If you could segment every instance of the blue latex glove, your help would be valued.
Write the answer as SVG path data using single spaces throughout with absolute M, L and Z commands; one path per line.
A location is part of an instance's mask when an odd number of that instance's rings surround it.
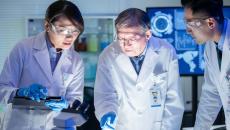
M 28 87 L 26 88 L 19 88 L 17 92 L 17 96 L 23 97 L 27 97 L 31 99 L 32 100 L 34 100 L 40 102 L 40 99 L 46 99 L 47 94 L 48 96 L 48 92 L 47 88 L 42 86 L 42 85 L 37 84 L 33 84 Z
M 116 120 L 116 114 L 114 112 L 110 112 L 106 114 L 101 118 L 100 125 L 102 129 L 103 130 L 115 130 Z
M 51 109 L 51 110 L 60 112 L 62 110 L 68 108 L 68 103 L 62 96 L 61 100 L 57 101 L 53 100 L 46 101 L 45 104 L 45 105 Z

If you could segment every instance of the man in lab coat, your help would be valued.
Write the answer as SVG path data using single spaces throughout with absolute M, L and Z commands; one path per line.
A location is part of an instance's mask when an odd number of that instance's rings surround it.
M 104 130 L 178 130 L 180 129 L 182 117 L 184 109 L 181 93 L 181 89 L 178 83 L 179 79 L 178 64 L 177 56 L 173 47 L 165 41 L 152 36 L 150 30 L 150 21 L 146 12 L 136 8 L 130 8 L 120 13 L 115 22 L 117 37 L 116 41 L 110 44 L 102 53 L 99 58 L 95 86 L 95 107 L 97 119 L 100 121 L 101 128 Z
M 224 18 L 222 9 L 223 5 L 223 0 L 181 0 L 183 7 L 184 5 L 185 16 L 185 20 L 187 28 L 187 32 L 191 34 L 198 44 L 206 43 L 205 46 L 204 59 L 205 57 L 205 70 L 204 77 L 205 81 L 202 87 L 202 91 L 199 105 L 196 117 L 195 127 L 194 130 L 209 130 L 214 122 L 219 112 L 221 107 L 223 106 L 225 114 L 227 129 L 230 130 L 230 58 L 230 23 L 228 19 Z
M 83 62 L 78 54 L 74 50 L 72 46 L 74 42 L 83 30 L 84 26 L 83 19 L 79 10 L 78 7 L 71 2 L 67 1 L 60 1 L 53 2 L 47 9 L 45 20 L 45 30 L 47 31 L 41 33 L 36 36 L 28 38 L 19 42 L 13 49 L 7 58 L 0 76 L 0 104 L 10 105 L 10 104 L 15 96 L 20 97 L 26 97 L 39 102 L 42 99 L 44 99 L 48 96 L 59 96 L 64 97 L 59 101 L 48 101 L 44 104 L 54 111 L 42 110 L 31 110 L 19 108 L 8 109 L 4 117 L 4 121 L 0 127 L 1 130 L 49 130 L 53 128 L 53 118 L 63 109 L 67 107 L 77 100 L 81 102 L 83 101 L 84 73 Z

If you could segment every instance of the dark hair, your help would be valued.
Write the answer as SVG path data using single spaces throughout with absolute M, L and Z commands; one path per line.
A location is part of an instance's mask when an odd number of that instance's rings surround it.
M 181 2 L 182 6 L 186 8 L 190 8 L 191 9 L 193 14 L 202 13 L 203 13 L 208 16 L 211 17 L 215 18 L 219 23 L 223 23 L 224 19 L 223 11 L 222 7 L 223 9 L 223 0 L 181 0 Z
M 53 3 L 47 8 L 45 18 L 46 21 L 53 23 L 58 20 L 59 17 L 60 19 L 60 16 L 64 16 L 71 21 L 73 25 L 77 27 L 80 31 L 81 32 L 83 32 L 84 28 L 84 22 L 80 11 L 76 5 L 69 1 L 63 0 L 59 0 Z
M 137 8 L 131 8 L 127 9 L 121 12 L 118 16 L 115 21 L 115 24 L 116 28 L 123 27 L 135 27 L 140 26 L 144 28 L 145 29 L 150 29 L 150 19 L 146 12 Z

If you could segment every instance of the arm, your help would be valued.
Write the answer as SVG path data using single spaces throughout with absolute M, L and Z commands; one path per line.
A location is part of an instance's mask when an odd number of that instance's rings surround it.
M 18 43 L 13 49 L 10 54 L 6 59 L 5 63 L 0 76 L 0 103 L 5 103 L 3 104 L 9 103 L 11 102 L 13 98 L 16 94 L 17 88 L 18 90 L 18 85 L 21 75 L 21 74 L 23 67 L 23 57 L 20 51 L 20 47 Z
M 117 114 L 118 103 L 118 99 L 117 92 L 115 89 L 112 77 L 114 76 L 111 73 L 112 69 L 111 64 L 112 66 L 111 60 L 107 59 L 107 61 L 104 56 L 106 55 L 101 55 L 99 59 L 97 71 L 95 86 L 94 91 L 94 100 L 95 110 L 96 116 L 99 121 L 101 121 L 101 118 L 107 113 L 112 112 L 116 114 Z
M 222 106 L 221 100 L 215 83 L 212 81 L 216 79 L 211 78 L 212 76 L 216 78 L 216 75 L 213 74 L 211 68 L 211 66 L 208 60 L 207 55 L 205 55 L 206 64 L 205 68 L 204 79 L 205 81 L 202 87 L 202 91 L 199 104 L 198 109 L 196 116 L 196 120 L 194 128 L 194 130 L 209 130 L 214 122 L 220 109 Z
M 179 130 L 181 126 L 182 117 L 183 117 L 184 108 L 184 104 L 182 98 L 183 98 L 182 95 L 181 89 L 179 83 L 179 74 L 178 65 L 178 61 L 175 57 L 175 59 L 171 61 L 169 65 L 168 78 L 168 87 L 166 95 L 165 105 L 164 109 L 162 122 L 162 126 L 161 130 Z

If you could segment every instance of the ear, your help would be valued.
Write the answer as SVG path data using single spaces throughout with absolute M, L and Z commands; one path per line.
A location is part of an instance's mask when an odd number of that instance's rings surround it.
M 215 19 L 213 18 L 208 18 L 207 21 L 208 19 L 207 23 L 208 21 L 208 26 L 211 30 L 212 29 L 216 27 L 216 23 L 217 23 Z
M 49 30 L 50 30 L 48 21 L 45 20 L 44 25 L 44 29 L 47 31 L 45 32 L 49 32 Z
M 148 29 L 145 34 L 146 34 L 146 39 L 149 40 L 151 38 L 152 34 L 150 29 Z

